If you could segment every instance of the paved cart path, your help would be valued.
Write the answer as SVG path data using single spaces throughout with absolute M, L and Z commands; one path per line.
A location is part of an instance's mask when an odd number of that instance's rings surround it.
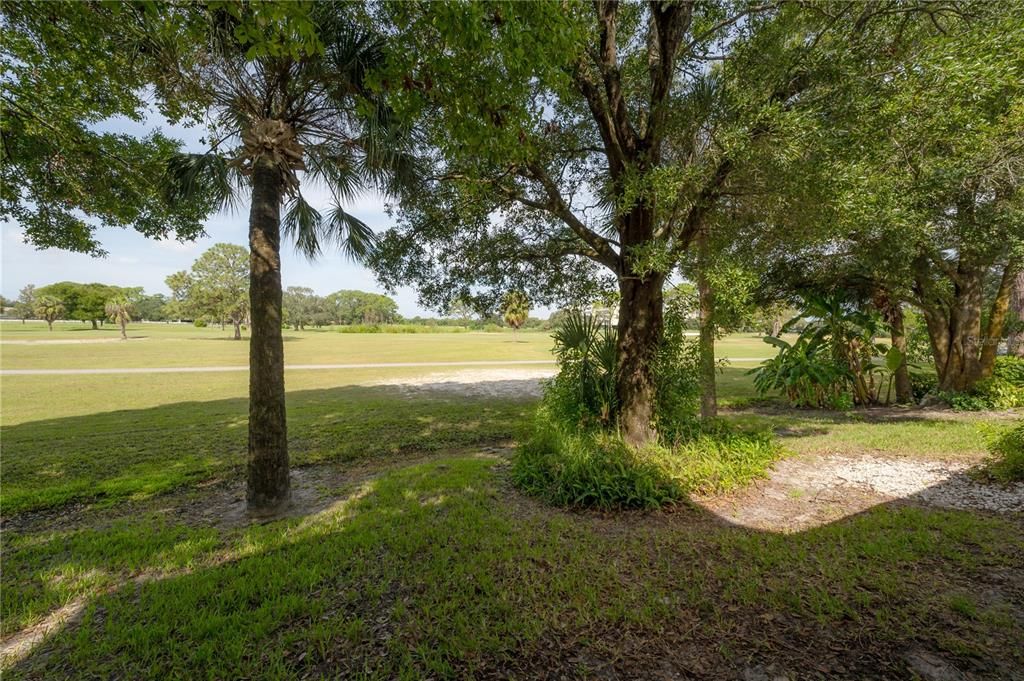
M 249 371 L 249 365 L 237 365 L 235 366 L 111 368 L 61 369 L 10 369 L 0 370 L 1 376 L 28 375 L 70 375 L 194 373 Z M 395 368 L 495 366 L 518 365 L 555 365 L 555 360 L 484 360 L 482 361 L 434 362 L 355 363 L 351 364 L 306 364 L 286 365 L 285 370 L 314 370 Z

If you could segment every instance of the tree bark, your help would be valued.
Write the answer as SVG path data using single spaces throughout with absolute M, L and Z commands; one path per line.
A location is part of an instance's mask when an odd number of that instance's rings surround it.
M 629 445 L 642 446 L 657 440 L 657 432 L 654 424 L 656 388 L 654 370 L 656 355 L 663 333 L 663 276 L 651 275 L 645 278 L 622 277 L 619 282 L 620 294 L 616 388 L 619 405 L 619 424 L 623 438 Z
M 901 354 L 903 358 L 894 375 L 896 398 L 897 404 L 907 404 L 913 401 L 912 388 L 906 359 L 907 345 L 903 312 L 899 302 L 890 303 L 886 316 L 890 327 L 892 347 L 896 348 Z
M 953 301 L 949 311 L 948 326 L 948 343 L 949 351 L 945 366 L 939 372 L 941 391 L 964 392 L 970 390 L 981 377 L 981 364 L 979 358 L 979 345 L 981 333 L 981 312 L 983 301 L 983 271 L 965 264 L 962 260 L 958 270 L 958 277 L 954 284 Z
M 1017 263 L 1012 260 L 1005 265 L 998 289 L 990 310 L 988 325 L 982 343 L 980 359 L 980 371 L 982 377 L 990 377 L 993 373 L 996 355 L 1008 314 L 1011 292 L 1013 286 L 1017 268 Z
M 701 417 L 705 419 L 717 417 L 717 410 L 715 351 L 714 346 L 715 340 L 714 311 L 715 299 L 714 292 L 707 275 L 708 263 L 707 231 L 703 229 L 697 234 L 697 282 L 699 317 L 699 354 L 701 398 L 700 403 Z
M 1016 275 L 1014 284 L 1011 290 L 1009 306 L 1012 316 L 1011 320 L 1014 324 L 1012 332 L 1008 336 L 1008 354 L 1024 358 L 1024 270 L 1020 270 Z
M 250 342 L 250 385 L 247 499 L 249 513 L 261 515 L 271 515 L 285 508 L 290 500 L 289 460 L 287 444 L 282 327 L 282 294 L 280 264 L 280 210 L 283 188 L 283 182 L 277 171 L 265 163 L 258 163 L 254 169 L 252 177 L 252 202 L 249 225 L 251 257 L 250 286 L 251 335 Z
M 234 329 L 234 333 L 233 340 L 241 340 L 241 329 L 240 331 L 241 321 L 238 319 L 232 319 Z
M 97 330 L 98 329 L 97 320 L 93 319 L 94 320 L 90 320 L 92 325 L 92 329 L 95 330 Z
M 48 325 L 48 330 L 52 332 L 52 327 L 53 321 L 49 320 L 46 320 Z
M 126 322 L 122 319 L 120 323 L 121 333 L 122 340 L 127 340 L 126 326 Z

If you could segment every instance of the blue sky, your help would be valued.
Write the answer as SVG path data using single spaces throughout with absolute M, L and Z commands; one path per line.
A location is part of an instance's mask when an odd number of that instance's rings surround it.
M 104 259 L 52 249 L 39 250 L 22 242 L 19 225 L 3 221 L 0 243 L 0 293 L 9 298 L 16 298 L 21 287 L 30 283 L 40 286 L 59 281 L 99 282 L 123 286 L 143 286 L 148 293 L 169 293 L 163 279 L 171 273 L 188 268 L 203 251 L 215 243 L 224 242 L 247 245 L 247 207 L 234 214 L 224 213 L 211 216 L 206 223 L 207 236 L 194 242 L 180 243 L 173 240 L 158 241 L 147 239 L 132 230 L 100 228 L 97 237 L 108 254 Z M 310 262 L 290 245 L 282 245 L 282 277 L 285 286 L 308 286 L 323 295 L 340 289 L 355 289 L 385 293 L 377 284 L 372 273 L 363 267 L 349 262 L 339 254 L 328 252 L 315 262 Z M 154 129 L 162 129 L 164 133 L 183 140 L 190 150 L 201 151 L 200 138 L 203 129 L 172 126 L 154 113 L 145 125 L 128 120 L 111 120 L 97 127 L 103 130 L 141 134 Z M 390 224 L 382 198 L 367 194 L 345 208 L 377 231 L 384 231 Z M 412 289 L 403 289 L 393 295 L 403 316 L 434 315 L 417 305 L 417 296 Z M 327 209 L 326 192 L 306 190 L 303 195 L 318 209 Z

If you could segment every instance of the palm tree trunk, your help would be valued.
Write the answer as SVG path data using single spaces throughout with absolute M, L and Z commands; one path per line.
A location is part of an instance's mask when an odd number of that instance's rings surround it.
M 280 267 L 280 211 L 283 183 L 275 169 L 263 163 L 256 165 L 252 178 L 252 201 L 250 217 L 250 243 L 251 255 L 250 288 L 251 331 L 250 346 L 250 389 L 247 488 L 247 502 L 250 513 L 269 516 L 286 507 L 290 499 L 289 461 L 287 445 L 282 327 L 282 293 Z
M 126 327 L 126 322 L 124 318 L 120 319 L 121 334 L 122 340 L 127 340 Z

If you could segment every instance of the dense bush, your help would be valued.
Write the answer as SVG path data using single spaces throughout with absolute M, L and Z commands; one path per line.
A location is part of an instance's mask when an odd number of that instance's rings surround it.
M 613 424 L 617 409 L 615 385 L 616 355 L 616 333 L 613 327 L 594 316 L 575 311 L 567 314 L 553 334 L 555 355 L 559 365 L 559 373 L 546 384 L 544 403 L 552 417 L 559 422 L 584 429 L 607 428 Z
M 201 319 L 196 319 L 193 323 L 195 327 L 199 328 L 203 328 L 208 326 L 207 321 L 204 319 L 199 318 Z
M 985 466 L 985 473 L 996 480 L 1004 482 L 1024 481 L 1024 423 L 1013 428 L 996 434 L 990 439 L 989 446 L 990 457 Z
M 559 373 L 546 385 L 544 403 L 553 417 L 565 424 L 586 429 L 614 427 L 617 414 L 615 375 L 617 363 L 617 330 L 604 319 L 576 311 L 565 313 L 553 335 L 555 343 L 554 352 L 559 365 Z M 654 371 L 656 383 L 655 418 L 657 427 L 667 441 L 675 440 L 677 431 L 686 429 L 695 417 L 699 395 L 699 384 L 697 380 L 698 347 L 696 341 L 686 336 L 683 317 L 669 309 L 666 314 L 664 337 L 655 359 Z
M 780 338 L 768 336 L 763 340 L 779 348 L 778 354 L 753 370 L 755 387 L 761 395 L 774 391 L 781 392 L 792 405 L 800 407 L 843 409 L 857 405 L 888 403 L 892 395 L 895 372 L 908 358 L 897 348 L 874 342 L 883 327 L 877 313 L 848 300 L 841 293 L 825 295 L 806 294 L 799 315 L 782 326 L 783 330 L 790 330 L 798 320 L 809 320 L 796 341 L 791 344 Z
M 915 371 L 910 373 L 910 378 L 912 394 L 915 401 L 919 402 L 926 397 L 937 393 L 938 387 L 938 380 L 937 376 L 934 372 L 926 371 Z
M 1024 407 L 1024 358 L 1009 356 L 996 357 L 992 376 L 978 382 L 972 391 L 965 393 L 947 393 L 942 396 L 953 409 L 961 411 L 1000 410 Z
M 557 505 L 573 507 L 592 507 L 606 510 L 623 509 L 652 509 L 679 501 L 692 493 L 714 493 L 738 486 L 765 475 L 767 468 L 781 452 L 769 433 L 751 433 L 727 430 L 722 425 L 705 431 L 694 426 L 690 439 L 678 441 L 672 448 L 656 445 L 637 450 L 627 446 L 615 433 L 601 430 L 573 430 L 557 420 L 543 407 L 538 415 L 533 433 L 519 449 L 513 465 L 513 480 L 521 489 Z
M 713 492 L 738 485 L 764 473 L 779 451 L 770 434 L 738 432 L 696 421 L 699 394 L 697 342 L 685 336 L 683 316 L 667 312 L 664 341 L 655 358 L 656 394 L 655 417 L 661 443 L 638 449 L 626 445 L 616 431 L 616 405 L 615 374 L 617 357 L 615 329 L 605 320 L 577 312 L 564 313 L 553 338 L 560 371 L 547 385 L 532 433 L 518 450 L 513 469 L 514 482 L 524 490 L 559 505 L 608 509 L 654 508 L 683 499 L 689 492 Z
M 847 368 L 836 364 L 823 344 L 814 342 L 802 336 L 791 344 L 779 338 L 765 336 L 765 341 L 779 348 L 779 352 L 773 357 L 762 362 L 760 366 L 747 373 L 753 374 L 755 388 L 761 396 L 776 391 L 781 393 L 791 405 L 798 407 L 826 408 L 839 409 L 853 406 L 849 388 L 851 376 Z

